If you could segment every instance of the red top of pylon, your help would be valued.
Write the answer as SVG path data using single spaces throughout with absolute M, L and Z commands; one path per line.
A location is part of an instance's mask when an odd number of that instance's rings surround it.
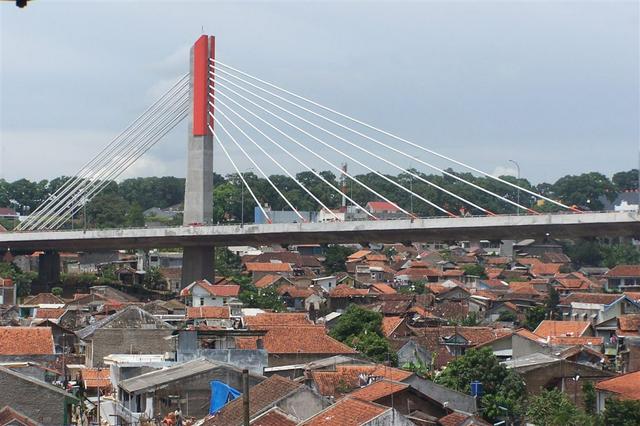
M 191 71 L 192 75 L 193 111 L 193 136 L 203 136 L 211 133 L 207 125 L 213 126 L 208 113 L 214 111 L 210 106 L 209 101 L 214 102 L 210 97 L 212 90 L 210 87 L 214 84 L 209 82 L 209 67 L 210 59 L 215 59 L 215 37 L 211 36 L 201 35 L 192 47 L 192 66 Z

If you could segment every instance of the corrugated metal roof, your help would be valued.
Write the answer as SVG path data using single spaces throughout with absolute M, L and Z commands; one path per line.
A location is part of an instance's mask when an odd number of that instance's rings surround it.
M 141 390 L 154 387 L 177 380 L 199 374 L 219 367 L 221 364 L 202 358 L 164 369 L 151 372 L 121 381 L 118 386 L 130 393 L 137 392 Z

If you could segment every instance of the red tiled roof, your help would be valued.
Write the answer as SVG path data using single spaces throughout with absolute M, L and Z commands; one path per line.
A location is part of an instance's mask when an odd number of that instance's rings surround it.
M 590 283 L 581 279 L 557 278 L 554 280 L 564 288 L 573 290 L 577 289 L 588 290 L 590 287 Z
M 350 397 L 373 402 L 379 399 L 399 392 L 408 388 L 409 388 L 409 384 L 383 379 L 374 382 L 353 392 L 349 393 Z
M 50 327 L 0 327 L 0 355 L 45 355 L 54 354 L 54 345 L 52 332 Z
M 640 277 L 640 265 L 618 265 L 613 268 L 604 274 L 607 277 Z
M 81 377 L 84 383 L 85 388 L 97 388 L 106 389 L 111 387 L 110 374 L 110 370 L 107 368 L 98 369 L 96 368 L 82 368 L 80 371 Z
M 383 318 L 381 326 L 383 334 L 386 336 L 390 336 L 397 327 L 403 322 L 404 318 L 399 316 L 385 316 Z
M 487 257 L 485 260 L 486 264 L 491 265 L 505 265 L 509 263 L 510 259 L 507 257 Z
M 577 336 L 550 336 L 549 341 L 550 345 L 558 345 L 562 346 L 569 345 L 583 345 L 596 346 L 604 344 L 602 337 L 584 336 L 581 337 Z
M 0 277 L 0 287 L 11 287 L 13 286 L 13 282 L 11 278 L 4 278 Z
M 373 283 L 371 286 L 373 289 L 383 294 L 395 294 L 398 292 L 390 286 L 386 284 L 382 283 Z
M 458 412 L 453 412 L 443 417 L 438 420 L 438 424 L 442 426 L 490 426 L 491 424 L 483 420 L 472 415 Z
M 531 271 L 534 276 L 549 276 L 557 274 L 562 266 L 562 264 L 552 263 L 541 263 L 537 264 L 533 264 L 531 267 Z
M 590 326 L 592 324 L 587 321 L 565 321 L 543 320 L 533 332 L 536 335 L 545 338 L 552 336 L 572 336 L 576 337 L 583 336 Z
M 215 285 L 206 280 L 198 280 L 181 290 L 180 295 L 184 297 L 190 296 L 194 287 L 198 286 L 202 288 L 215 297 L 237 297 L 240 290 L 240 285 Z
M 313 290 L 309 288 L 300 288 L 293 285 L 283 286 L 279 287 L 277 291 L 279 295 L 289 294 L 290 298 L 306 298 L 314 294 Z
M 51 293 L 40 293 L 27 299 L 23 303 L 23 305 L 30 305 L 51 304 L 59 304 L 64 305 L 66 301 L 56 296 Z
M 284 412 L 277 407 L 274 407 L 263 414 L 262 414 L 250 422 L 250 425 L 255 426 L 294 426 L 298 423 L 296 419 Z
M 307 325 L 303 326 L 273 326 L 267 329 L 267 333 L 262 337 L 264 344 L 264 348 L 270 354 L 353 354 L 358 352 L 355 350 L 332 338 L 326 334 L 324 326 Z M 244 337 L 240 338 L 236 338 L 236 349 L 257 349 L 257 337 Z
M 531 295 L 536 296 L 540 295 L 540 292 L 536 290 L 534 286 L 529 282 L 512 282 L 508 284 L 508 291 L 511 293 Z
M 270 286 L 277 282 L 278 280 L 283 279 L 284 279 L 282 276 L 273 274 L 268 274 L 263 276 L 254 283 L 254 285 L 258 288 L 265 288 Z
M 375 261 L 386 262 L 387 260 L 387 256 L 383 254 L 373 253 L 366 255 L 365 258 L 368 261 Z
M 367 296 L 370 292 L 366 289 L 357 289 L 343 284 L 336 286 L 336 287 L 330 291 L 329 296 L 334 298 L 349 297 Z
M 604 391 L 617 394 L 617 397 L 628 400 L 640 400 L 640 371 L 634 372 L 610 379 L 601 381 L 596 384 L 596 389 L 600 391 Z
M 347 260 L 350 261 L 358 260 L 365 257 L 369 254 L 372 253 L 370 250 L 359 250 L 352 254 L 347 257 Z
M 65 313 L 66 309 L 64 308 L 36 308 L 35 318 L 40 319 L 57 319 Z
M 391 408 L 381 406 L 381 405 L 353 398 L 347 396 L 304 422 L 299 426 L 359 426 L 375 418 Z
M 400 211 L 397 206 L 391 203 L 383 201 L 371 201 L 367 203 L 365 207 L 368 207 L 370 211 L 375 212 L 385 211 L 394 212 L 398 212 Z
M 380 364 L 375 365 L 336 365 L 335 371 L 315 370 L 311 371 L 311 376 L 319 392 L 324 396 L 329 396 L 338 397 L 347 392 L 360 386 L 360 377 L 384 378 L 396 381 L 403 381 L 414 373 Z
M 619 329 L 623 331 L 634 331 L 638 332 L 640 328 L 640 314 L 626 314 L 618 316 Z
M 524 329 L 517 330 L 516 333 L 520 336 L 536 342 L 542 342 L 543 340 L 544 339 L 528 330 L 523 328 Z
M 32 426 L 38 426 L 39 423 L 31 419 L 25 415 L 19 412 L 8 406 L 5 406 L 0 412 L 0 425 Z M 0 224 L 0 231 L 2 230 L 2 226 Z
M 261 411 L 304 385 L 275 374 L 265 380 L 255 385 L 249 389 L 249 403 L 250 417 L 254 416 Z M 228 403 L 216 414 L 207 418 L 204 423 L 205 426 L 230 426 L 241 425 L 243 420 L 243 398 L 239 397 Z
M 252 262 L 250 263 L 246 263 L 246 268 L 248 272 L 292 272 L 291 264 L 287 263 L 282 263 L 260 262 Z
M 209 306 L 202 306 L 198 307 L 187 307 L 187 319 L 230 319 L 230 311 L 228 306 L 221 307 Z
M 624 296 L 621 294 L 594 293 L 580 292 L 574 292 L 563 298 L 560 302 L 561 304 L 568 305 L 573 302 L 578 303 L 583 303 L 596 304 L 609 305 Z
M 310 325 L 314 324 L 307 318 L 306 313 L 260 313 L 254 316 L 245 316 L 243 319 L 245 326 L 250 329 L 257 330 L 265 329 L 274 326 L 287 326 Z

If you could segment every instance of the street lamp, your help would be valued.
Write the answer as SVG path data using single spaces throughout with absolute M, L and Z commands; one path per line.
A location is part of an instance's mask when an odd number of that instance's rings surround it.
M 518 203 L 517 211 L 517 215 L 520 215 L 520 193 L 519 182 L 518 182 L 517 197 L 517 205 Z M 516 166 L 517 172 L 517 177 L 518 181 L 520 180 L 520 168 L 519 163 L 513 160 L 507 160 L 512 163 Z

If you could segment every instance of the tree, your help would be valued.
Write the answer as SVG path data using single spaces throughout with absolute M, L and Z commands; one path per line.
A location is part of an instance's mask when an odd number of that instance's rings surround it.
M 254 286 L 250 286 L 239 294 L 239 298 L 246 307 L 272 310 L 276 312 L 281 312 L 285 310 L 286 306 L 275 289 L 269 288 L 259 290 Z
M 4 262 L 0 262 L 0 277 L 7 278 L 11 278 L 17 288 L 17 297 L 25 297 L 30 295 L 31 289 L 31 283 L 37 278 L 37 274 L 33 272 L 22 272 L 15 264 Z
M 638 169 L 634 169 L 627 171 L 623 171 L 613 174 L 612 181 L 616 187 L 620 191 L 632 191 L 638 189 Z
M 599 245 L 596 241 L 590 240 L 579 240 L 566 247 L 567 254 L 571 259 L 574 266 L 577 269 L 584 266 L 599 266 L 602 264 L 603 256 Z
M 482 279 L 487 278 L 484 267 L 480 265 L 476 264 L 471 264 L 473 265 L 467 265 L 463 266 L 463 269 L 465 273 L 465 275 L 472 276 L 476 276 Z
M 325 258 L 324 265 L 328 272 L 331 273 L 346 271 L 346 260 L 348 256 L 354 253 L 354 250 L 348 247 L 343 246 L 339 245 L 330 245 L 327 249 L 325 253 Z
M 63 288 L 59 287 L 54 287 L 51 289 L 51 293 L 56 296 L 61 297 L 63 293 Z
M 614 398 L 610 398 L 605 401 L 604 420 L 605 425 L 626 426 L 636 426 L 640 424 L 640 401 L 636 400 L 619 400 Z
M 503 311 L 499 313 L 498 321 L 505 322 L 514 322 L 518 319 L 517 318 L 516 314 L 511 311 Z
M 525 314 L 525 321 L 524 326 L 528 329 L 532 331 L 536 329 L 539 324 L 545 319 L 547 312 L 546 306 L 535 306 L 535 307 L 528 309 Z
M 592 415 L 596 414 L 596 398 L 597 398 L 596 394 L 595 387 L 591 381 L 584 381 L 582 388 L 585 410 L 587 414 Z
M 552 286 L 549 287 L 548 297 L 546 300 L 545 305 L 548 318 L 553 319 L 557 319 L 559 313 L 557 307 L 560 302 L 560 298 L 559 294 L 556 289 Z
M 166 279 L 158 267 L 152 267 L 147 270 L 144 277 L 143 282 L 143 286 L 148 289 L 153 289 L 157 290 L 166 289 L 167 282 Z
M 528 421 L 537 425 L 560 426 L 586 426 L 594 423 L 594 418 L 587 415 L 576 407 L 571 401 L 566 394 L 557 389 L 551 390 L 543 390 L 541 394 L 534 397 L 528 401 L 528 408 L 526 413 Z
M 217 275 L 228 277 L 230 276 L 239 274 L 241 269 L 241 258 L 236 254 L 232 252 L 225 247 L 217 247 L 215 250 L 215 270 Z
M 461 322 L 462 327 L 463 326 L 476 326 L 479 324 L 479 320 L 476 312 L 470 312 Z
M 145 219 L 143 210 L 141 206 L 135 201 L 130 207 L 126 214 L 125 222 L 128 227 L 143 227 L 145 224 Z
M 561 178 L 553 185 L 554 194 L 566 204 L 579 206 L 581 208 L 591 210 L 602 210 L 604 206 L 599 197 L 604 197 L 611 201 L 615 200 L 617 193 L 617 188 L 608 178 L 600 173 L 594 172 L 573 176 L 568 175 Z
M 351 304 L 339 319 L 336 325 L 330 333 L 332 337 L 354 348 L 373 360 L 380 362 L 390 361 L 394 366 L 397 362 L 397 355 L 391 348 L 388 342 L 382 332 L 382 314 L 365 309 L 357 305 Z
M 483 385 L 483 394 L 481 401 L 485 418 L 492 420 L 498 418 L 501 414 L 500 406 L 507 408 L 510 412 L 510 416 L 515 417 L 520 413 L 522 403 L 525 397 L 525 387 L 522 379 L 515 371 L 506 369 L 493 354 L 491 348 L 470 349 L 463 355 L 450 362 L 442 373 L 436 378 L 436 382 L 450 388 L 466 394 L 470 393 L 472 382 L 477 381 Z
M 632 245 L 630 244 L 616 244 L 618 245 L 604 246 L 606 245 L 601 246 L 601 252 L 603 256 L 603 263 L 605 267 L 612 268 L 617 265 L 640 264 L 640 250 Z

